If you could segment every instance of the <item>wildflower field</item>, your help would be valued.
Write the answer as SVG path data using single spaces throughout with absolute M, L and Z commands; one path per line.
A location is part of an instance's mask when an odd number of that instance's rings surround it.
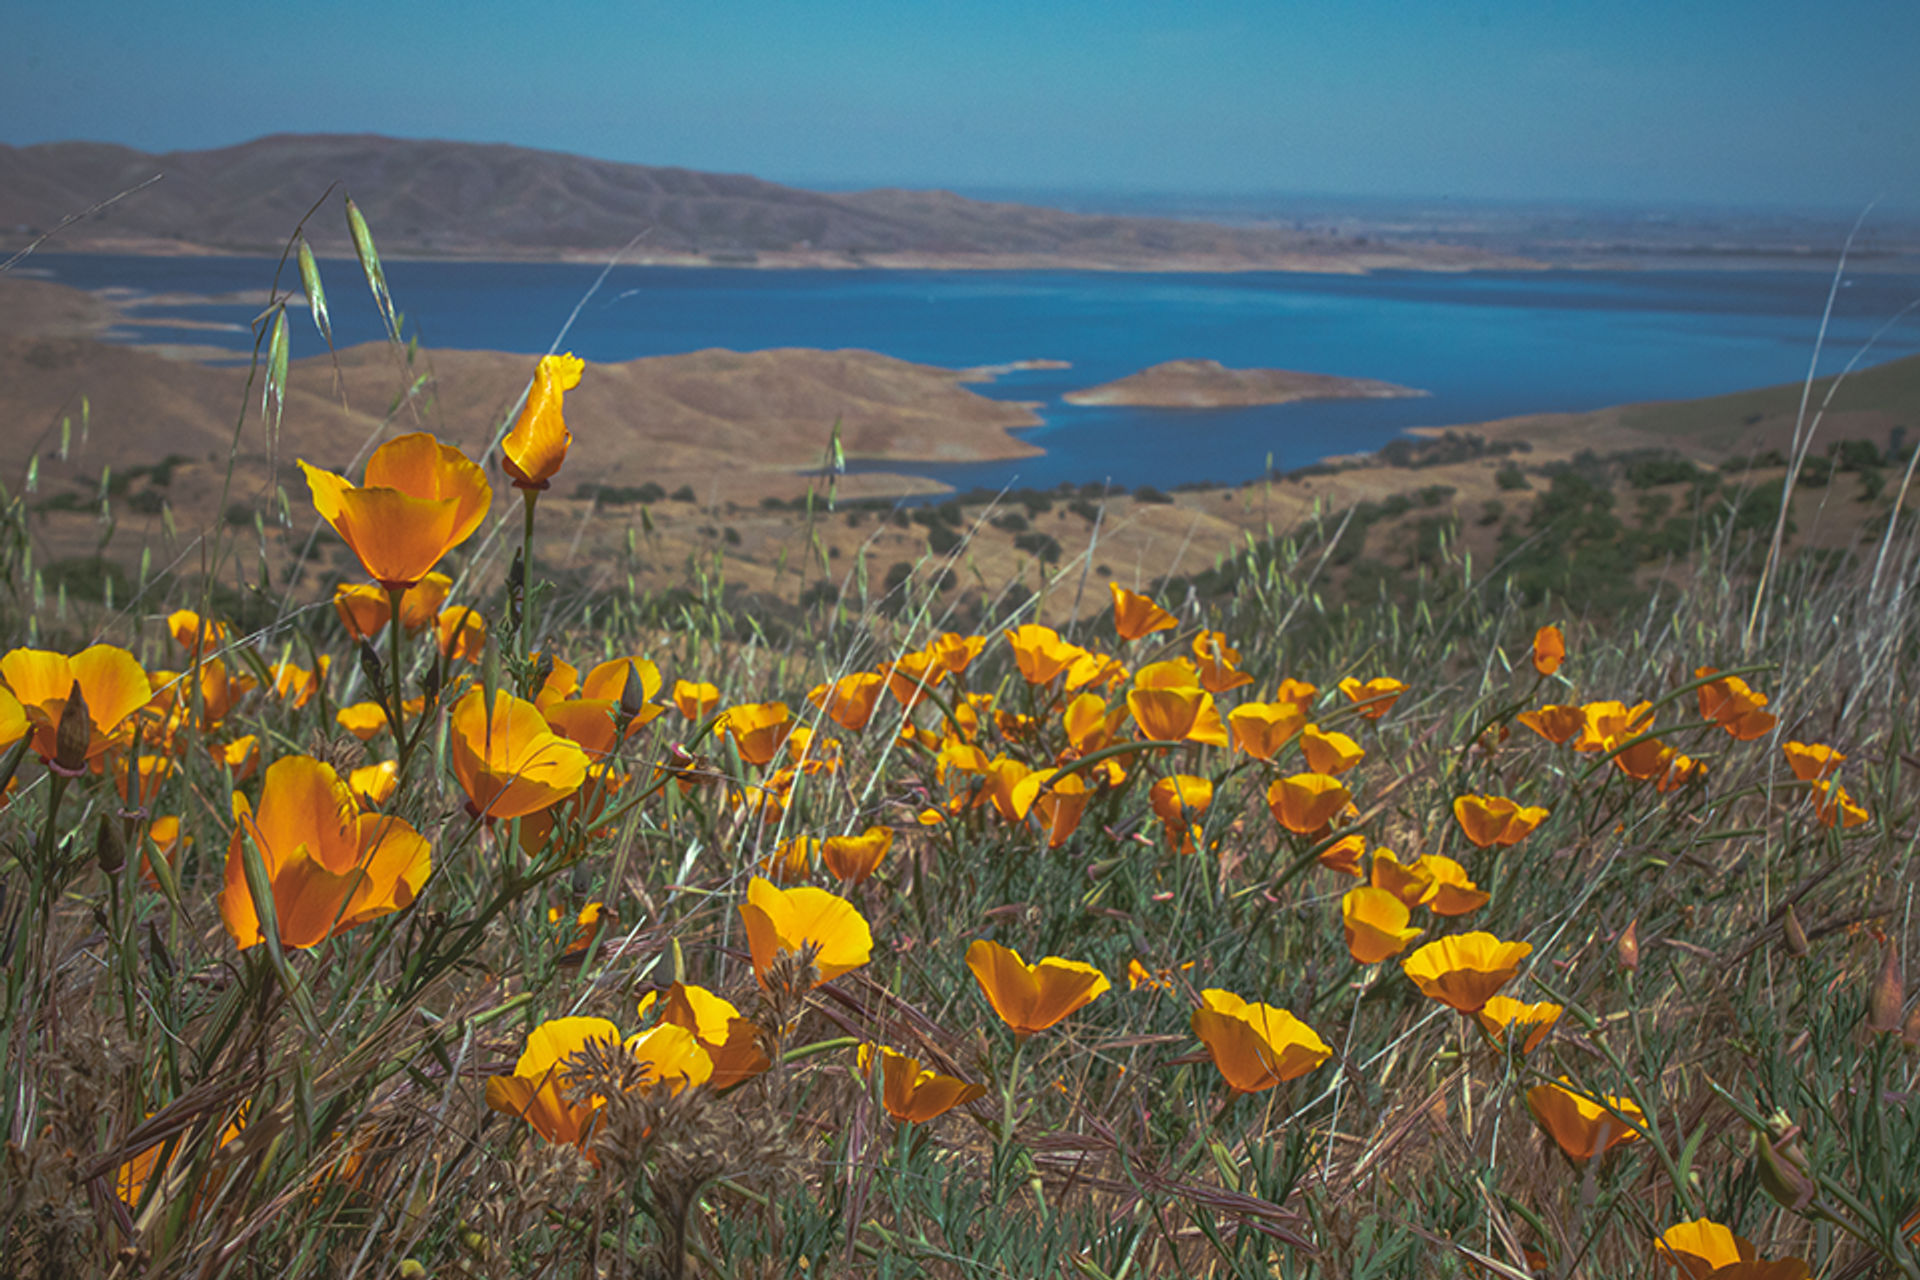
M 990 626 L 957 630 L 932 583 L 967 551 L 931 556 L 880 603 L 846 592 L 798 639 L 758 642 L 701 607 L 559 591 L 543 573 L 541 495 L 566 466 L 565 394 L 592 370 L 552 355 L 484 458 L 398 424 L 345 476 L 301 460 L 306 500 L 364 571 L 312 599 L 253 572 L 244 533 L 212 531 L 202 578 L 176 577 L 110 607 L 54 609 L 36 587 L 24 503 L 7 495 L 0 604 L 1 1275 L 157 1276 L 1703 1277 L 1920 1276 L 1920 1012 L 1914 1004 L 1919 540 L 1897 517 L 1849 557 L 1706 544 L 1629 612 L 1589 613 L 1578 589 L 1526 606 L 1499 573 L 1453 561 L 1407 601 L 1330 604 L 1321 587 L 1338 528 L 1249 545 L 1218 608 L 1087 578 L 1091 549 L 1045 571 L 1086 605 L 1069 626 L 1040 626 L 1027 592 L 976 600 Z M 265 320 L 259 376 L 271 431 L 288 314 Z M 364 231 L 361 264 L 381 306 L 385 281 Z

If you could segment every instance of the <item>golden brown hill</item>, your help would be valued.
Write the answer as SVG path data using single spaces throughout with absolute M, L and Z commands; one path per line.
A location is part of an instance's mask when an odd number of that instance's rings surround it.
M 1215 408 L 1275 404 L 1314 399 L 1381 398 L 1417 397 L 1428 393 L 1381 381 L 1274 369 L 1229 369 L 1213 359 L 1184 359 L 1161 363 L 1124 378 L 1063 396 L 1068 403 L 1085 406 L 1116 405 L 1175 408 Z
M 814 266 L 1081 267 L 1144 270 L 1276 269 L 1349 272 L 1389 268 L 1456 270 L 1521 264 L 1479 250 L 1413 243 L 1388 245 L 1311 232 L 1227 227 L 1172 219 L 1090 216 L 1031 206 L 982 202 L 939 191 L 811 192 L 737 175 L 617 163 L 527 148 L 353 135 L 274 135 L 225 149 L 151 154 L 85 141 L 0 148 L 0 245 L 18 242 L 161 172 L 163 180 L 62 231 L 59 246 L 126 252 L 227 251 L 278 252 L 313 204 L 338 182 L 364 210 L 384 253 L 467 258 L 601 258 L 642 237 L 630 260 Z M 343 217 L 331 207 L 306 227 L 320 252 L 350 254 Z

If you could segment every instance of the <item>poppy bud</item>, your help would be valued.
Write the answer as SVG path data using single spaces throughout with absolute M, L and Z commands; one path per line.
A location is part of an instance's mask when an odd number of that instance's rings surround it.
M 1891 1033 L 1900 1031 L 1905 988 L 1897 946 L 1890 941 L 1885 948 L 1882 968 L 1870 991 L 1867 1028 L 1878 1033 Z
M 76 774 L 84 768 L 92 737 L 91 717 L 80 683 L 75 679 L 65 702 L 56 732 L 56 752 L 52 763 L 69 776 Z
M 1805 957 L 1809 951 L 1808 938 L 1791 905 L 1789 905 L 1784 914 L 1782 925 L 1785 946 L 1790 955 L 1796 958 Z
M 1920 1005 L 1916 1005 L 1913 1011 L 1909 1013 L 1901 1033 L 1903 1041 L 1910 1047 L 1920 1048 Z
M 1630 973 L 1637 971 L 1640 963 L 1640 948 L 1637 931 L 1637 918 L 1627 926 L 1618 940 L 1616 948 L 1617 958 L 1620 967 Z
M 623 721 L 630 722 L 646 708 L 647 698 L 645 683 L 639 672 L 638 664 L 629 661 L 620 696 L 620 709 Z
M 1803 1169 L 1783 1151 L 1775 1148 L 1765 1133 L 1757 1132 L 1755 1136 L 1759 1181 L 1768 1195 L 1784 1208 L 1797 1212 L 1805 1208 L 1814 1198 L 1815 1188 L 1811 1179 Z
M 119 872 L 126 863 L 126 848 L 117 823 L 106 814 L 102 814 L 97 828 L 94 852 L 96 860 L 101 870 L 110 876 Z
M 362 671 L 375 690 L 383 689 L 385 685 L 384 666 L 379 654 L 369 640 L 362 638 L 360 643 L 359 660 Z

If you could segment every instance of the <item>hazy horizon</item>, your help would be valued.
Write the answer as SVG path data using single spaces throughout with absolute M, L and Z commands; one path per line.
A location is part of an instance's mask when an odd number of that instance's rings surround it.
M 268 133 L 357 133 L 507 143 L 619 161 L 739 173 L 816 189 L 887 186 L 1220 196 L 1856 210 L 1877 197 L 1888 210 L 1920 207 L 1920 118 L 1906 56 L 1920 44 L 1920 6 L 1853 0 L 1816 11 L 1780 0 L 1672 7 L 1646 2 L 1551 7 L 1493 0 L 1456 12 L 1399 0 L 1333 10 L 1239 0 L 1188 10 L 1128 0 L 1023 6 L 1000 0 L 904 7 L 857 0 L 798 9 L 757 0 L 711 8 L 603 1 L 551 8 L 535 19 L 497 0 L 390 7 L 345 0 L 294 21 L 269 22 L 234 0 L 190 0 L 164 9 L 112 0 L 17 14 L 0 61 L 0 142 L 98 140 L 155 152 L 229 146 Z

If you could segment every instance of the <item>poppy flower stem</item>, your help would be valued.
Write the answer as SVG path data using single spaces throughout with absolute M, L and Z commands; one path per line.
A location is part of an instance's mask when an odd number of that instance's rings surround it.
M 520 600 L 517 607 L 516 640 L 521 658 L 530 661 L 532 650 L 530 619 L 531 588 L 527 581 L 532 571 L 532 547 L 536 507 L 540 490 L 527 488 L 521 490 L 523 499 L 523 541 L 521 559 L 523 579 Z
M 1016 1033 L 1014 1051 L 1002 1091 L 1002 1117 L 996 1150 L 995 1167 L 1002 1181 L 1012 1172 L 1010 1168 L 1017 1108 L 1017 1094 L 1024 1047 L 1027 1037 L 1027 1033 Z
M 399 776 L 404 781 L 411 744 L 407 737 L 404 715 L 403 674 L 403 638 L 402 603 L 407 588 L 403 586 L 389 586 L 390 680 L 390 699 L 389 719 L 395 742 Z

